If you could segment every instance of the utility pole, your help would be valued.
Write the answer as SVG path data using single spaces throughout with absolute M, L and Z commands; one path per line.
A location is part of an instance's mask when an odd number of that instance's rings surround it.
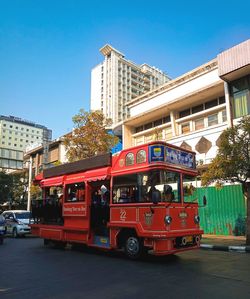
M 29 167 L 29 171 L 28 186 L 28 193 L 27 206 L 27 210 L 30 211 L 31 209 L 31 192 L 32 176 L 32 157 L 30 154 Z
M 51 132 L 47 130 L 44 130 L 43 133 L 43 169 L 46 169 L 48 167 L 49 159 L 48 160 L 49 152 L 49 142 L 51 139 Z

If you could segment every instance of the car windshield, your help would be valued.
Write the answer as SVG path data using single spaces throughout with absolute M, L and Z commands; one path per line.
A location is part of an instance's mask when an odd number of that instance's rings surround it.
M 19 219 L 27 219 L 31 218 L 31 213 L 29 212 L 22 212 L 18 213 L 15 213 L 16 218 Z

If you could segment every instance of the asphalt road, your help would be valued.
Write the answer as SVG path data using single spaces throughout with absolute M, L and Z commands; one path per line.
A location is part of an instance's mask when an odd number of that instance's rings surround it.
M 231 298 L 250 299 L 250 254 L 201 250 L 183 253 L 178 255 L 165 257 L 147 257 L 140 261 L 130 261 L 120 253 L 101 252 L 87 249 L 75 250 L 69 249 L 63 250 L 44 247 L 41 239 L 27 237 L 18 239 L 6 238 L 3 246 L 0 246 L 0 299 L 41 298 L 88 298 L 120 298 L 136 298 L 140 299 L 151 298 L 196 298 L 202 299 Z

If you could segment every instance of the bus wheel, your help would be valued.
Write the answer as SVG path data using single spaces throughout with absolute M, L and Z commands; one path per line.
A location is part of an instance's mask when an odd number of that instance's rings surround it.
M 141 239 L 140 239 L 135 235 L 131 235 L 127 237 L 125 243 L 125 252 L 128 257 L 132 259 L 137 259 L 142 256 L 143 250 L 143 244 Z

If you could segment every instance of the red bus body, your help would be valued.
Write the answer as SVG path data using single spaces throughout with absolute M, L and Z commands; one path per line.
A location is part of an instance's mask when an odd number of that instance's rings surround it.
M 118 250 L 124 248 L 129 257 L 137 258 L 144 249 L 155 255 L 166 255 L 199 248 L 202 231 L 199 226 L 198 205 L 193 184 L 197 175 L 195 167 L 195 153 L 163 142 L 154 142 L 124 150 L 103 162 L 101 158 L 95 158 L 87 159 L 85 165 L 76 167 L 77 162 L 61 165 L 44 171 L 44 177 L 38 182 L 43 190 L 43 202 L 40 208 L 44 207 L 48 190 L 61 188 L 63 200 L 60 207 L 62 209 L 61 220 L 46 221 L 46 217 L 42 214 L 38 215 L 37 223 L 32 225 L 32 233 L 42 238 L 47 242 L 51 241 L 59 244 L 74 243 L 79 243 L 108 250 Z M 70 188 L 81 188 L 83 196 L 76 201 L 70 200 Z M 103 194 L 102 187 L 108 196 L 108 202 L 103 207 L 101 202 L 94 203 L 95 198 L 102 199 Z M 170 187 L 171 191 L 171 201 L 167 200 L 167 191 Z M 150 193 L 150 188 L 157 190 Z M 78 194 L 81 189 L 75 189 Z M 100 160 L 96 165 L 95 159 Z

